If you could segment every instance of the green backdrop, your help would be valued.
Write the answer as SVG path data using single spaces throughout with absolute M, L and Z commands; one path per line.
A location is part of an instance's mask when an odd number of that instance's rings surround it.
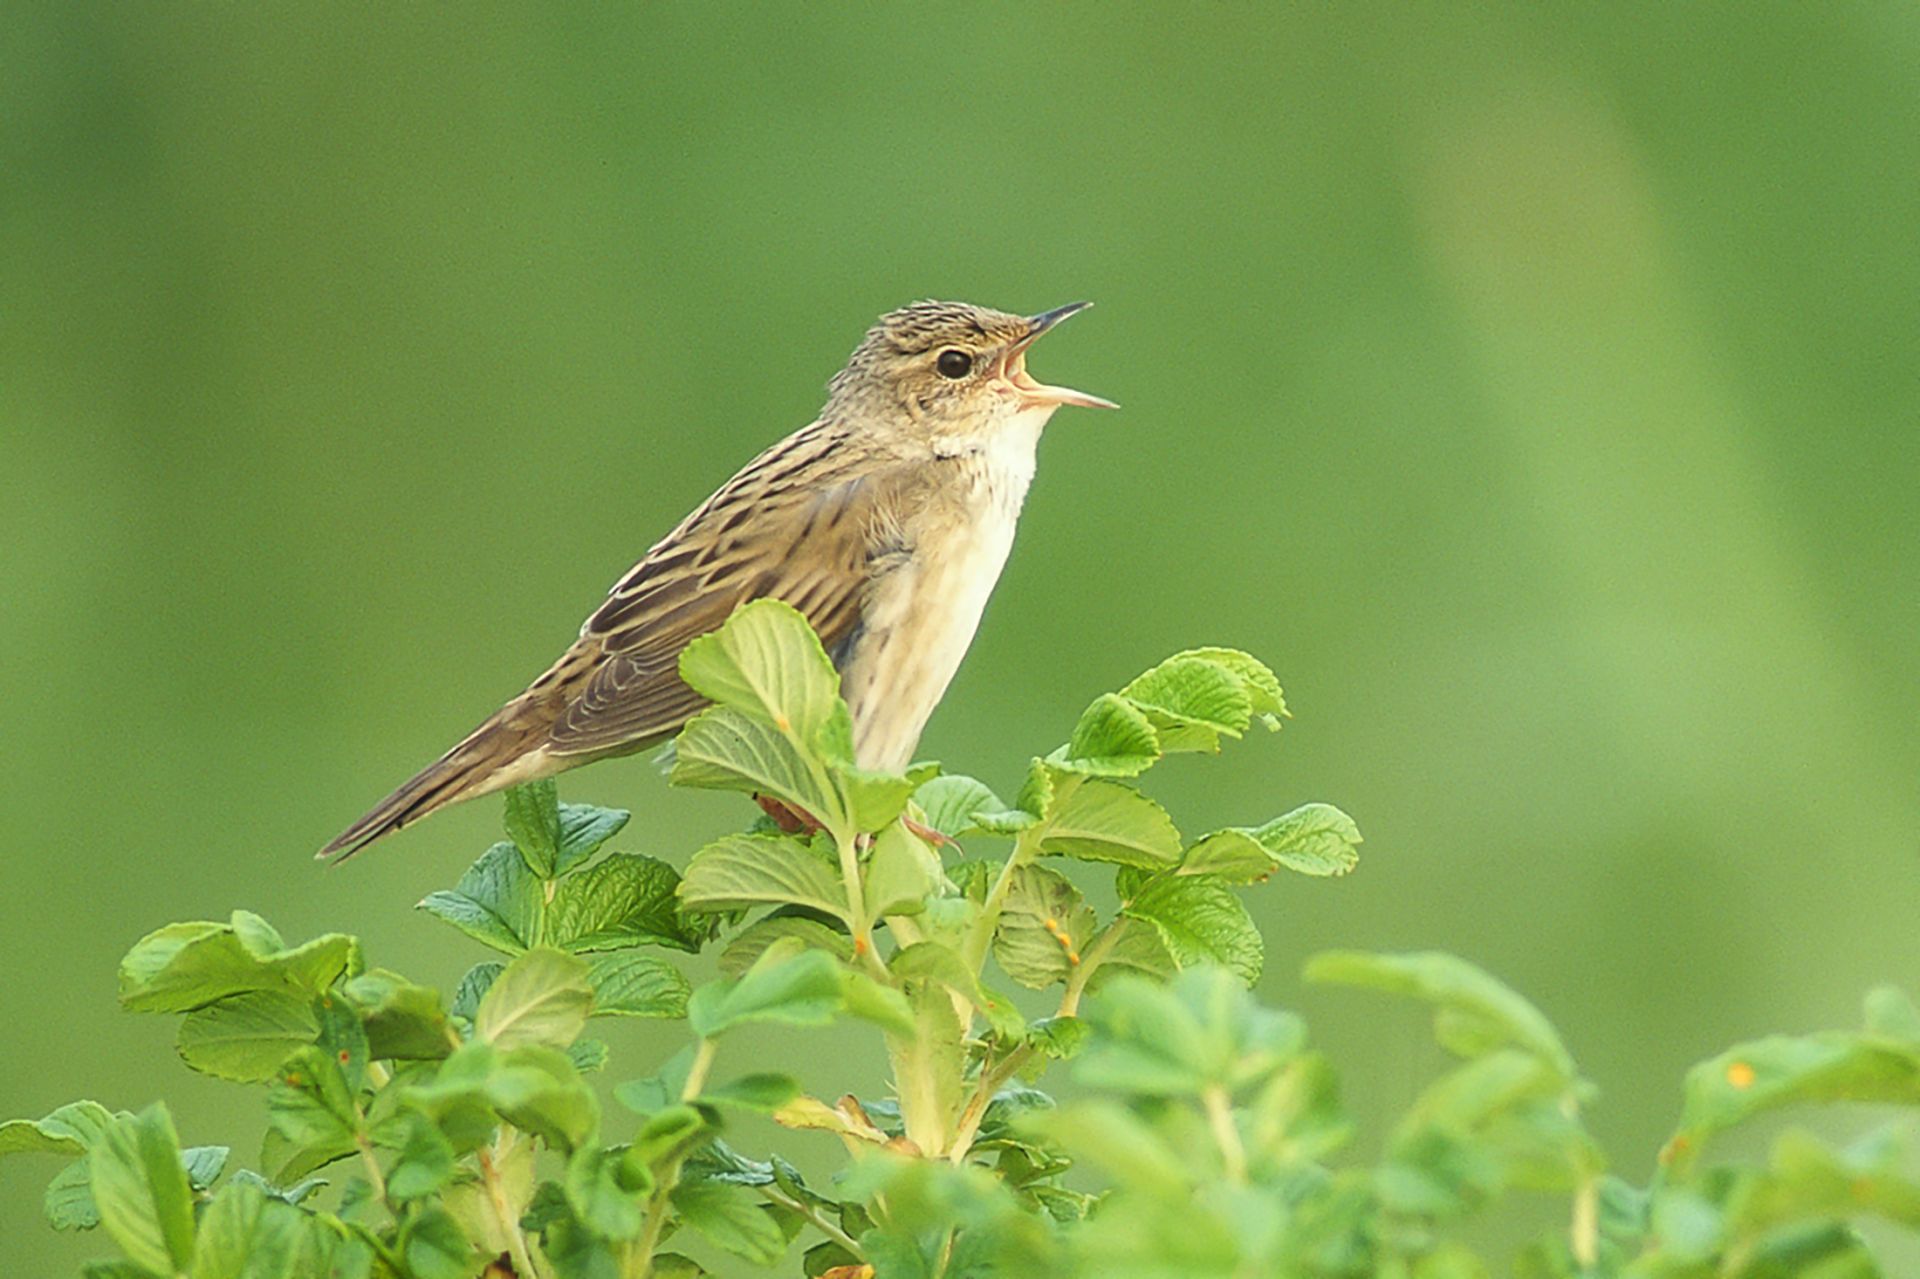
M 1349 1070 L 1354 1105 L 1407 1101 L 1436 1062 L 1411 1010 L 1298 986 L 1299 960 L 1321 946 L 1451 947 L 1517 982 L 1554 1017 L 1603 1093 L 1594 1121 L 1641 1177 L 1676 1108 L 1682 1067 L 1740 1035 L 1845 1022 L 1875 979 L 1920 984 L 1920 645 L 1920 253 L 1920 17 L 1909 5 L 727 7 L 10 5 L 0 47 L 0 798 L 10 832 L 0 856 L 0 1115 L 37 1115 L 78 1094 L 129 1108 L 168 1095 L 187 1141 L 254 1144 L 258 1103 L 189 1074 L 170 1053 L 171 1023 L 114 1009 L 114 960 L 151 926 L 250 906 L 295 938 L 347 926 L 380 962 L 450 985 L 476 950 L 409 908 L 492 838 L 497 802 L 458 809 L 331 873 L 308 853 L 543 667 L 626 564 L 756 449 L 810 417 L 827 379 L 877 312 L 928 294 L 1032 310 L 1088 296 L 1100 304 L 1038 350 L 1035 371 L 1121 400 L 1124 413 L 1056 417 L 1011 566 L 922 752 L 1008 787 L 1091 697 L 1180 646 L 1243 645 L 1279 668 L 1298 716 L 1279 737 L 1155 775 L 1159 793 L 1195 832 L 1327 798 L 1354 812 L 1369 838 L 1356 876 L 1270 886 L 1268 995 L 1300 1007 Z M 743 818 L 741 804 L 669 790 L 644 759 L 574 774 L 563 793 L 636 810 L 625 846 L 673 858 Z M 44 1162 L 0 1163 L 0 1229 L 14 1274 L 62 1273 L 105 1241 L 54 1237 L 37 1221 Z M 638 1068 L 676 1031 L 620 1026 L 615 1054 Z M 801 1063 L 825 1087 L 845 1072 L 826 1059 Z

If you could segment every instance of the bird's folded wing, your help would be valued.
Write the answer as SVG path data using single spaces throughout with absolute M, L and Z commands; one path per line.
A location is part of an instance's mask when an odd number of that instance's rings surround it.
M 689 641 L 717 629 L 740 604 L 765 596 L 780 599 L 802 611 L 831 653 L 858 627 L 878 527 L 888 525 L 889 476 L 849 455 L 849 442 L 816 426 L 782 441 L 757 458 L 653 549 L 627 574 L 583 628 L 581 645 L 596 655 L 578 693 L 566 704 L 551 735 L 551 749 L 558 754 L 598 753 L 648 743 L 675 731 L 706 704 L 678 676 L 678 656 Z

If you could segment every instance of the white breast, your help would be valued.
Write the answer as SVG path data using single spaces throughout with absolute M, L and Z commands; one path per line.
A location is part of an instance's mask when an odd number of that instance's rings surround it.
M 964 516 L 941 518 L 936 512 L 917 529 L 912 558 L 879 580 L 863 617 L 863 631 L 843 670 L 843 689 L 853 716 L 856 758 L 863 767 L 898 770 L 910 762 L 924 726 L 965 656 L 1012 546 L 1020 509 L 1034 473 L 1037 441 L 1048 412 L 1017 414 L 983 446 L 958 451 L 940 464 L 965 468 L 955 481 L 969 491 L 952 507 Z

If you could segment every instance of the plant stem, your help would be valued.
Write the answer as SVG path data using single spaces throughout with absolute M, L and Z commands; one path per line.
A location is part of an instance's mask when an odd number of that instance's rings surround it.
M 683 1103 L 691 1101 L 699 1095 L 705 1085 L 717 1052 L 717 1043 L 714 1039 L 703 1038 L 698 1041 L 696 1053 L 683 1088 L 680 1099 Z
M 1225 1089 L 1215 1086 L 1204 1090 L 1202 1099 L 1215 1139 L 1221 1150 L 1224 1171 L 1229 1181 L 1238 1184 L 1245 1183 L 1247 1170 L 1245 1150 L 1234 1122 L 1230 1098 Z
M 860 874 L 858 843 L 856 837 L 843 836 L 836 832 L 835 836 L 851 918 L 855 954 L 878 978 L 885 979 L 887 971 L 875 952 L 871 923 L 865 909 L 864 892 Z
M 483 1147 L 476 1154 L 491 1207 L 508 1245 L 508 1251 L 517 1272 L 534 1279 L 539 1279 L 540 1272 L 535 1268 L 518 1220 L 507 1200 L 505 1187 L 492 1152 Z M 495 1144 L 507 1140 L 504 1130 Z
M 759 1188 L 764 1197 L 775 1204 L 795 1212 L 826 1237 L 857 1259 L 864 1260 L 864 1251 L 856 1241 L 842 1229 L 822 1216 L 817 1208 L 788 1195 L 778 1187 L 769 1185 Z
M 1095 939 L 1069 977 L 1056 1015 L 1066 1017 L 1076 1016 L 1080 1001 L 1091 978 L 1114 950 L 1120 937 L 1132 923 L 1125 916 L 1117 918 Z
M 1597 1265 L 1599 1224 L 1599 1178 L 1589 1175 L 1582 1180 L 1574 1196 L 1570 1236 L 1570 1249 L 1573 1259 L 1583 1272 L 1589 1272 Z

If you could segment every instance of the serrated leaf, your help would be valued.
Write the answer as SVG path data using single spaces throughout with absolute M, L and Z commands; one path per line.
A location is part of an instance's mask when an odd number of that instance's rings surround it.
M 976 832 L 975 813 L 1003 813 L 1007 807 L 986 784 L 974 778 L 957 774 L 947 774 L 932 778 L 916 789 L 913 798 L 923 811 L 925 825 L 952 838 L 958 838 Z
M 895 977 L 904 980 L 932 981 L 969 1002 L 988 1022 L 995 1034 L 1008 1039 L 1017 1039 L 1026 1033 L 1025 1021 L 1010 999 L 986 988 L 954 949 L 936 942 L 922 941 L 905 947 L 895 954 L 888 966 Z
M 1259 716 L 1289 716 L 1281 686 L 1273 671 L 1257 659 L 1242 651 L 1223 647 L 1201 647 L 1177 653 L 1172 660 L 1196 658 L 1224 667 L 1241 679 L 1248 693 L 1252 711 Z M 1268 727 L 1277 728 L 1279 723 L 1273 722 Z
M 591 1011 L 593 997 L 587 962 L 557 950 L 542 948 L 526 952 L 507 965 L 481 999 L 475 1015 L 475 1035 L 503 1051 L 524 1044 L 540 1044 L 562 1050 L 580 1034 Z
M 471 1279 L 480 1263 L 472 1246 L 452 1216 L 438 1207 L 416 1205 L 400 1236 L 399 1250 L 411 1279 Z
M 597 1072 L 605 1068 L 611 1058 L 611 1047 L 603 1040 L 581 1037 L 564 1051 L 567 1058 L 581 1074 Z
M 1107 950 L 1098 971 L 1089 979 L 1086 988 L 1089 993 L 1099 990 L 1108 982 L 1130 972 L 1163 981 L 1171 979 L 1181 970 L 1158 929 L 1147 923 L 1122 918 L 1108 926 L 1119 934 Z
M 901 815 L 913 793 L 916 783 L 904 775 L 878 770 L 865 770 L 849 764 L 837 763 L 832 766 L 832 775 L 843 800 L 844 809 L 854 832 L 880 832 Z
M 589 972 L 589 980 L 594 993 L 592 1015 L 673 1018 L 684 1016 L 691 987 L 683 974 L 668 961 L 652 956 L 624 953 L 600 957 L 594 961 Z
M 690 952 L 696 952 L 705 934 L 682 919 L 677 895 L 680 875 L 663 861 L 637 854 L 613 853 L 589 868 L 568 876 L 559 883 L 546 914 L 544 943 L 578 953 L 654 944 Z
M 54 1229 L 65 1231 L 93 1229 L 99 1225 L 99 1217 L 91 1191 L 91 1171 L 88 1157 L 82 1156 L 71 1163 L 50 1181 L 43 1196 L 43 1213 Z
M 997 962 L 1012 980 L 1037 990 L 1066 979 L 1079 963 L 1097 922 L 1093 911 L 1066 877 L 1046 867 L 1027 865 L 1015 870 L 992 948 Z
M 1179 870 L 1180 875 L 1210 875 L 1226 883 L 1245 885 L 1263 880 L 1279 867 L 1279 861 L 1256 839 L 1251 831 L 1243 828 L 1229 828 L 1205 835 L 1184 853 Z
M 790 605 L 768 597 L 741 605 L 718 630 L 689 642 L 678 657 L 681 677 L 689 686 L 714 703 L 764 719 L 806 746 L 816 746 L 843 708 L 839 696 L 839 676 L 804 616 Z
M 1064 798 L 1050 818 L 1041 845 L 1042 853 L 1084 860 L 1156 868 L 1177 865 L 1181 856 L 1181 837 L 1164 808 L 1132 787 L 1118 782 L 1095 778 L 1081 783 Z
M 496 1055 L 483 1081 L 486 1100 L 508 1123 L 540 1137 L 565 1153 L 591 1142 L 599 1127 L 599 1110 L 596 1098 L 566 1054 L 546 1044 L 528 1042 Z
M 1336 807 L 1322 803 L 1309 803 L 1250 832 L 1280 864 L 1299 873 L 1315 876 L 1339 876 L 1351 871 L 1358 862 L 1358 848 L 1362 837 L 1353 819 Z
M 1145 713 L 1159 734 L 1161 750 L 1171 753 L 1177 750 L 1218 751 L 1220 736 L 1240 737 L 1252 721 L 1252 694 L 1242 676 L 1217 662 L 1192 655 L 1172 657 L 1137 677 L 1120 694 Z
M 1157 762 L 1161 754 L 1158 736 L 1147 716 L 1119 694 L 1104 694 L 1093 702 L 1079 720 L 1067 744 L 1048 756 L 1047 763 L 1073 774 L 1126 777 L 1138 775 Z
M 504 828 L 532 874 L 543 879 L 552 879 L 556 873 L 560 840 L 560 819 L 556 785 L 550 777 L 510 788 L 505 793 Z
M 631 813 L 625 810 L 606 808 L 590 804 L 561 802 L 559 806 L 559 835 L 556 872 L 562 874 L 589 858 L 630 821 Z
M 800 949 L 798 943 L 789 941 L 770 947 L 740 978 L 709 983 L 695 991 L 689 1002 L 687 1015 L 693 1031 L 703 1038 L 711 1038 L 739 1025 L 756 1022 L 772 1022 L 813 1027 L 828 1024 L 844 1005 L 844 969 L 834 957 L 820 950 Z
M 538 934 L 545 898 L 541 882 L 532 874 L 513 843 L 496 843 L 463 873 L 455 888 L 432 893 L 416 906 L 444 920 L 473 939 L 512 956 L 523 952 Z
M 487 960 L 477 963 L 464 974 L 457 988 L 450 1009 L 451 1014 L 471 1021 L 477 1010 L 481 999 L 506 966 L 498 961 Z
M 450 1027 L 438 991 L 411 983 L 397 973 L 377 968 L 350 980 L 342 989 L 344 994 L 360 1013 L 369 1042 L 369 1055 L 375 1059 L 428 1060 L 444 1057 L 451 1048 Z
M 822 950 L 845 962 L 852 959 L 852 944 L 849 936 L 815 920 L 793 915 L 774 915 L 755 922 L 736 935 L 721 954 L 718 963 L 720 973 L 727 977 L 739 977 L 771 946 L 785 938 L 793 938 L 806 947 Z
M 1182 969 L 1210 963 L 1228 969 L 1249 985 L 1258 979 L 1263 963 L 1263 941 L 1240 899 L 1226 885 L 1210 878 L 1162 876 L 1147 882 L 1122 908 L 1123 915 L 1152 924 L 1173 961 Z
M 40 1120 L 15 1119 L 0 1124 L 0 1156 L 17 1153 L 81 1154 L 94 1143 L 113 1121 L 114 1116 L 96 1102 L 83 1100 L 62 1105 Z
M 327 934 L 294 948 L 286 948 L 264 920 L 245 911 L 236 911 L 228 924 L 201 922 L 170 925 L 144 937 L 123 958 L 120 969 L 120 1001 L 127 1010 L 149 1012 L 187 1012 L 233 995 L 264 990 L 315 997 L 358 964 L 358 942 L 344 934 Z
M 302 1279 L 306 1276 L 334 1273 L 344 1275 L 352 1272 L 334 1269 L 335 1239 L 319 1219 L 270 1194 L 251 1181 L 236 1179 L 215 1196 L 201 1217 L 194 1247 L 192 1279 Z
M 674 1207 L 683 1222 L 715 1246 L 756 1266 L 770 1266 L 778 1262 L 787 1249 L 787 1238 L 772 1216 L 746 1190 L 719 1182 L 691 1180 L 678 1185 L 671 1196 Z
M 158 1103 L 137 1114 L 113 1120 L 89 1153 L 91 1192 L 103 1226 L 132 1263 L 170 1275 L 185 1270 L 192 1258 L 194 1235 L 192 1195 L 174 1128 L 165 1106 Z
M 188 1013 L 181 1023 L 176 1047 L 184 1061 L 198 1072 L 237 1082 L 257 1082 L 269 1079 L 292 1052 L 315 1041 L 320 1029 L 311 995 L 261 989 L 226 998 Z
M 1510 1043 L 1526 1049 L 1551 1064 L 1565 1081 L 1574 1079 L 1573 1061 L 1552 1025 L 1532 1003 L 1473 964 L 1449 954 L 1437 952 L 1394 954 L 1336 951 L 1313 956 L 1305 970 L 1306 980 L 1370 988 L 1412 996 L 1443 1009 L 1480 1020 L 1489 1030 L 1486 1043 Z
M 730 911 L 764 905 L 797 905 L 848 921 L 850 913 L 840 872 L 802 842 L 785 835 L 729 835 L 706 846 L 693 856 L 679 890 L 680 902 L 690 911 Z
M 844 820 L 838 790 L 823 789 L 820 778 L 796 745 L 774 726 L 732 707 L 714 706 L 695 717 L 676 738 L 671 778 L 673 785 L 733 791 L 770 796 L 809 814 L 831 826 Z
M 277 1146 L 268 1170 L 276 1181 L 294 1180 L 355 1150 L 360 1118 L 338 1061 L 314 1045 L 299 1050 L 283 1062 L 268 1093 L 268 1122 Z

